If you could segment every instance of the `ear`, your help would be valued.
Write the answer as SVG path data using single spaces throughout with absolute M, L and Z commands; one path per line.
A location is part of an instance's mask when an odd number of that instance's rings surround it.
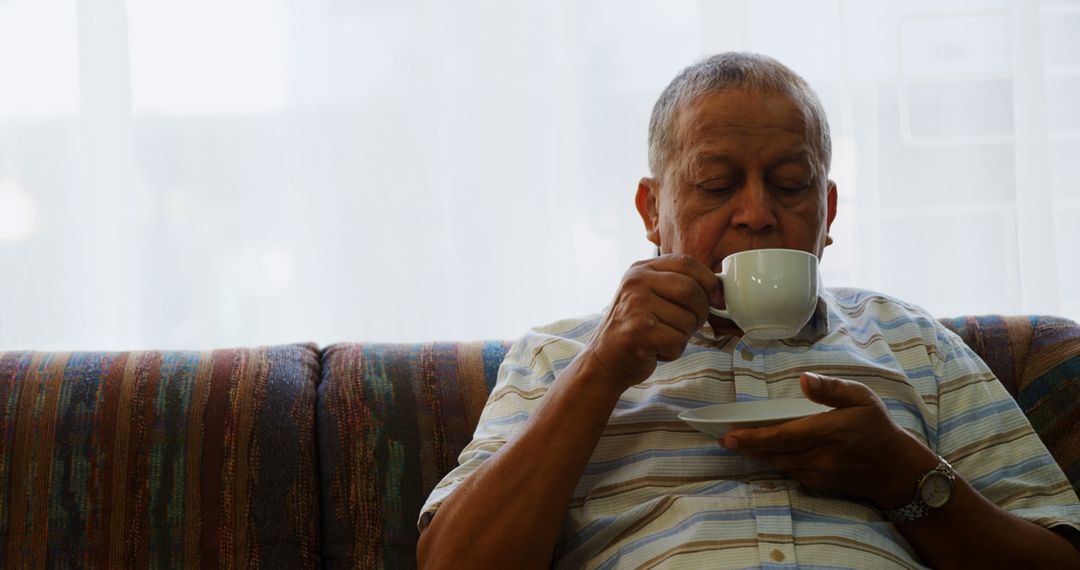
M 833 240 L 829 234 L 829 231 L 837 213 L 837 187 L 834 181 L 830 180 L 828 181 L 827 198 L 827 217 L 826 238 L 825 245 L 827 246 L 832 244 Z
M 659 247 L 660 243 L 658 203 L 659 197 L 659 183 L 653 178 L 646 177 L 640 179 L 635 199 L 635 205 L 645 225 L 647 239 Z

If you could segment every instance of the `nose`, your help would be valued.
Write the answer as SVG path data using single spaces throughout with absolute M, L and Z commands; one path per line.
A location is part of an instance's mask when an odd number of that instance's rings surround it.
M 738 190 L 733 198 L 733 209 L 731 223 L 735 228 L 753 233 L 768 233 L 776 229 L 777 222 L 773 200 L 764 183 L 760 181 L 748 181 L 743 187 Z

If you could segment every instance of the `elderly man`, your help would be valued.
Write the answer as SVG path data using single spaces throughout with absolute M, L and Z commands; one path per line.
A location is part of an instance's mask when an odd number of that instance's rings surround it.
M 1080 527 L 1080 506 L 1072 489 L 1017 407 L 981 361 L 957 338 L 920 309 L 877 293 L 835 289 L 822 293 L 815 314 L 795 338 L 767 341 L 746 337 L 732 322 L 710 315 L 709 306 L 725 306 L 717 277 L 724 256 L 749 249 L 786 248 L 822 255 L 837 208 L 837 187 L 828 178 L 831 136 L 820 102 L 802 78 L 770 57 L 727 52 L 685 69 L 666 89 L 654 107 L 649 134 L 650 177 L 640 180 L 635 202 L 658 257 L 635 263 L 626 273 L 607 312 L 593 317 L 563 321 L 531 331 L 511 348 L 470 445 L 461 453 L 461 463 L 433 492 L 421 513 L 418 555 L 422 567 L 729 567 L 802 566 L 866 568 L 905 567 L 1080 567 L 1080 555 L 1065 537 Z M 773 426 L 732 431 L 719 442 L 680 423 L 678 412 L 712 403 L 804 396 L 835 409 Z

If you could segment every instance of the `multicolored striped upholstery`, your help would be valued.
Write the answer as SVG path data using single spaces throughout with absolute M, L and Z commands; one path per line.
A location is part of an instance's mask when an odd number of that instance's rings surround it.
M 323 375 L 319 390 L 318 428 L 323 510 L 324 562 L 328 568 L 414 568 L 417 537 L 416 519 L 425 497 L 446 472 L 456 465 L 459 452 L 468 443 L 509 344 L 500 342 L 468 343 L 402 344 L 340 344 L 326 348 L 322 356 Z
M 1080 495 L 1080 327 L 1075 322 L 1055 317 L 1037 316 L 969 316 L 942 320 L 943 324 L 958 334 L 988 365 L 1017 401 L 1049 450 L 1064 471 L 1076 491 Z
M 0 528 L 0 565 L 9 568 L 115 568 L 126 567 L 195 568 L 311 568 L 319 565 L 319 498 L 317 488 L 314 409 L 319 365 L 317 348 L 311 344 L 264 348 L 191 352 L 58 353 L 0 352 Z

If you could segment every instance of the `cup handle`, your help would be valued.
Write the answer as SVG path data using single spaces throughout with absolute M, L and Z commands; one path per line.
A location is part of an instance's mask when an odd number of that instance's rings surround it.
M 708 311 L 713 315 L 719 316 L 729 320 L 733 319 L 732 318 L 727 308 L 721 309 L 710 306 Z M 722 286 L 725 284 L 726 275 L 723 273 L 717 273 L 716 276 L 721 282 Z

